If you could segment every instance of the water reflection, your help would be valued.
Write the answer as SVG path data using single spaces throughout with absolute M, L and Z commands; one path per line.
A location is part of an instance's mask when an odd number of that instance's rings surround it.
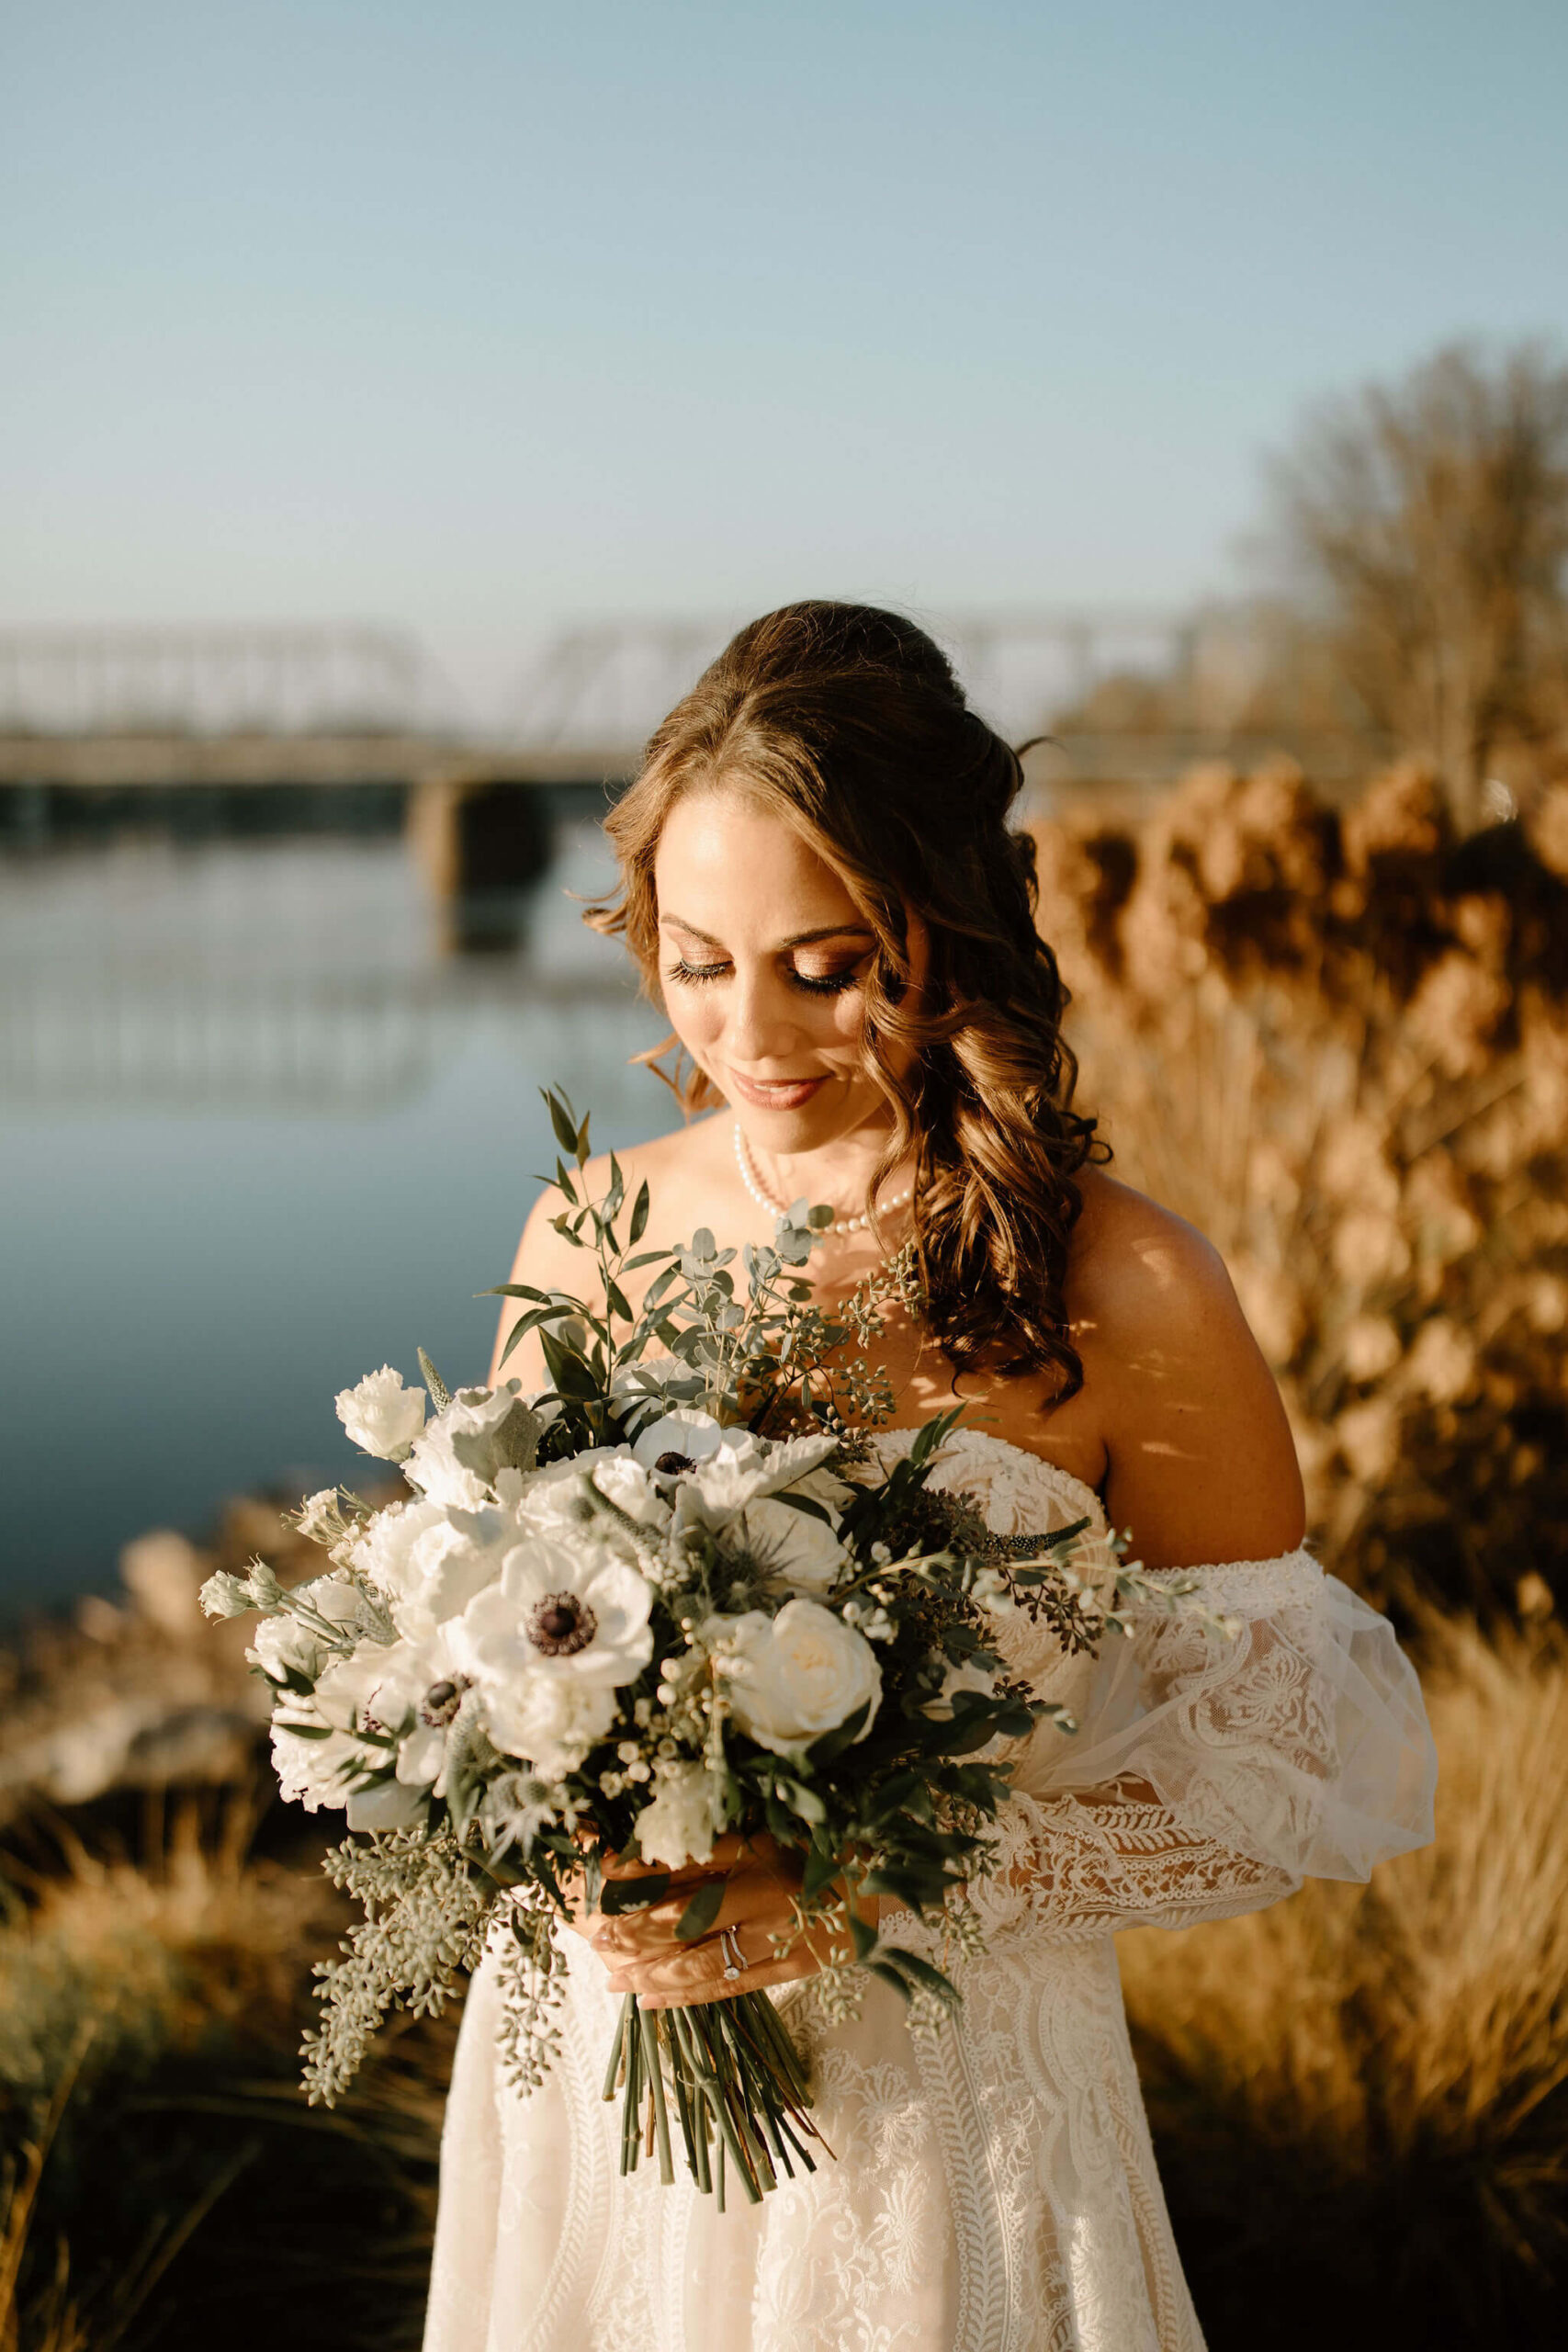
M 0 862 L 0 1151 L 8 1204 L 0 1239 L 12 1466 L 0 1611 L 111 1580 L 118 1544 L 150 1523 L 201 1526 L 226 1494 L 281 1476 L 297 1485 L 353 1469 L 332 1414 L 332 1392 L 385 1359 L 410 1369 L 419 1341 L 457 1378 L 483 1369 L 493 1307 L 471 1295 L 503 1273 L 550 1149 L 538 1086 L 559 1079 L 594 1115 L 598 1140 L 622 1144 L 669 1121 L 668 1096 L 627 1057 L 659 1033 L 655 1016 L 633 996 L 621 951 L 583 929 L 571 896 L 603 888 L 609 870 L 596 827 L 569 823 L 545 881 L 511 902 L 517 943 L 475 958 L 450 955 L 450 917 L 402 839 L 174 842 L 141 837 Z

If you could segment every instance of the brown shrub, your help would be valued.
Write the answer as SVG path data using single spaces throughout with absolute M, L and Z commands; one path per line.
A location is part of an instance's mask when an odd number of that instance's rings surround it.
M 1097 828 L 1091 820 L 1041 828 L 1041 920 L 1077 996 L 1070 1033 L 1083 1066 L 1082 1101 L 1103 1114 L 1122 1174 L 1197 1223 L 1227 1256 L 1243 1304 L 1282 1383 L 1307 1472 L 1314 1532 L 1351 1579 L 1382 1599 L 1411 1606 L 1426 1592 L 1491 1613 L 1511 1611 L 1521 1578 L 1537 1576 L 1561 1593 L 1568 1548 L 1568 1411 L 1562 1339 L 1568 1310 L 1568 885 L 1516 823 L 1457 842 L 1430 773 L 1406 763 L 1374 781 L 1357 806 L 1337 812 L 1284 763 L 1250 776 L 1201 768 L 1144 825 Z

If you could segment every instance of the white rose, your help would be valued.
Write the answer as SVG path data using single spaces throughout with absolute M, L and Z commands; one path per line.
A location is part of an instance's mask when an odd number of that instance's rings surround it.
M 338 1393 L 335 1401 L 337 1414 L 352 1442 L 378 1458 L 403 1462 L 424 1423 L 425 1396 L 423 1389 L 406 1389 L 400 1374 L 388 1364 L 377 1371 L 365 1376 L 354 1388 Z
M 826 1593 L 845 1564 L 847 1554 L 833 1529 L 817 1517 L 771 1497 L 759 1497 L 749 1502 L 723 1532 L 725 1549 L 746 1553 L 768 1579 L 807 1593 Z
M 733 1719 L 742 1731 L 775 1754 L 799 1756 L 818 1738 L 839 1726 L 863 1704 L 869 1710 L 856 1740 L 871 1728 L 881 1696 L 881 1668 L 868 1642 L 832 1611 L 807 1598 L 790 1600 L 773 1619 L 755 1610 L 734 1618 L 713 1618 L 704 1628 L 704 1638 L 715 1644 L 715 1666 L 726 1687 Z
M 705 1863 L 711 1858 L 715 1835 L 724 1818 L 724 1782 L 699 1762 L 664 1760 L 655 1766 L 653 1796 L 637 1818 L 638 1846 L 645 1860 L 676 1871 L 688 1861 Z

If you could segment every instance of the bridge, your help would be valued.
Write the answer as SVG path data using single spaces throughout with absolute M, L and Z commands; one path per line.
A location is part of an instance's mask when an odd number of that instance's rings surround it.
M 466 717 L 450 684 L 411 633 L 378 628 L 31 628 L 0 631 L 0 784 L 96 787 L 419 783 L 455 761 L 479 761 L 523 783 L 564 784 L 623 780 L 634 771 L 647 735 L 728 638 L 735 616 L 675 621 L 627 618 L 567 628 L 522 668 L 506 725 L 483 729 Z M 1134 611 L 1004 615 L 935 621 L 977 707 L 1012 736 L 1037 729 L 1116 670 L 1168 674 L 1190 659 L 1191 623 L 1169 613 Z

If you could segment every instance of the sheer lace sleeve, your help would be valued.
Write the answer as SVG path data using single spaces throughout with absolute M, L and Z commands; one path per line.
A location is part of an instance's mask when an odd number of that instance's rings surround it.
M 1001 1868 L 972 1889 L 992 1944 L 1016 1931 L 1064 1941 L 1141 1923 L 1171 1927 L 1267 1905 L 1311 1875 L 1364 1880 L 1376 1861 L 1429 1841 L 1437 1764 L 1416 1678 L 1386 1622 L 1301 1550 L 1283 1558 L 1193 1571 L 1204 1603 L 1241 1623 L 1234 1637 L 1190 1617 L 1146 1616 L 1135 1642 L 1114 1641 L 1094 1668 L 1074 1736 L 1043 1725 L 1021 1758 L 1016 1798 L 1004 1811 Z

